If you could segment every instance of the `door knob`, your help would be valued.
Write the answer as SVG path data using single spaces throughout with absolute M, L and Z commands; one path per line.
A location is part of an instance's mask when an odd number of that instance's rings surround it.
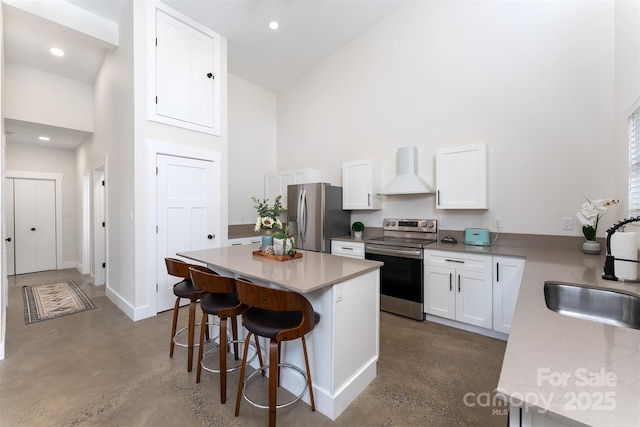
M 12 240 L 10 236 L 9 238 L 4 239 L 8 242 L 11 242 Z
M 211 234 L 210 234 L 206 237 L 211 240 L 211 238 L 212 240 L 214 236 Z
M 35 231 L 37 229 L 32 227 L 31 230 L 31 231 Z

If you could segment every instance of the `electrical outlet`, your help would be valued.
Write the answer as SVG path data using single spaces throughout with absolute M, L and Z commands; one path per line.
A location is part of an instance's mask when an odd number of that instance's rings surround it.
M 343 285 L 341 284 L 337 284 L 335 285 L 336 297 L 335 295 L 336 303 L 341 302 L 343 299 Z
M 446 226 L 448 225 L 447 220 L 445 217 L 441 217 L 439 220 L 439 226 Z
M 495 217 L 494 220 L 494 227 L 497 229 L 501 229 L 502 227 L 502 218 L 500 217 Z
M 562 230 L 568 231 L 572 231 L 573 229 L 573 219 L 569 217 L 567 218 L 562 218 Z

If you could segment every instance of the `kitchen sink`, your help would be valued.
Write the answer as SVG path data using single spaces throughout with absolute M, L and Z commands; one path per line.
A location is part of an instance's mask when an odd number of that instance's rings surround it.
M 545 303 L 549 309 L 563 315 L 580 319 L 588 320 L 609 325 L 640 329 L 640 297 L 621 291 L 597 288 L 561 282 L 547 281 L 544 286 Z

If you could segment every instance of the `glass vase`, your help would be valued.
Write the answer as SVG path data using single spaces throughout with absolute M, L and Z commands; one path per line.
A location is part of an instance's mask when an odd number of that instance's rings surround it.
M 261 250 L 264 252 L 266 248 L 273 245 L 273 237 L 272 232 L 271 230 L 267 230 L 262 236 L 261 241 Z

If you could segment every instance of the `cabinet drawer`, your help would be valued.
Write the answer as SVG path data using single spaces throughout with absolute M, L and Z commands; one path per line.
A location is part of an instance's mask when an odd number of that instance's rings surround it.
M 441 251 L 425 249 L 424 254 L 424 263 L 427 265 L 454 268 L 459 270 L 472 271 L 487 273 L 492 273 L 492 257 L 489 255 L 481 255 L 458 252 Z
M 363 259 L 365 258 L 364 251 L 364 243 L 354 243 L 338 241 L 332 241 L 331 253 L 334 255 L 344 256 Z

